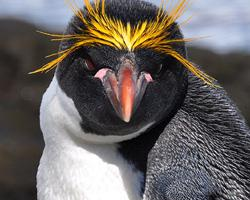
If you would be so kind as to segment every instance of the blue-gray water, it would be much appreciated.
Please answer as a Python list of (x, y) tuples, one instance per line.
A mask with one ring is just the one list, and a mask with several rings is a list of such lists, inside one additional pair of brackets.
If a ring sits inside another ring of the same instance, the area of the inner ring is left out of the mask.
[[(183, 27), (184, 37), (209, 36), (209, 39), (203, 39), (192, 44), (208, 47), (220, 52), (226, 52), (234, 50), (245, 50), (250, 51), (250, 4), (249, 0), (193, 0), (190, 8), (186, 14), (186, 16), (194, 15), (191, 21), (187, 25)], [(71, 11), (66, 5), (64, 0), (0, 0), (0, 17), (13, 17), (22, 19), (34, 23), (38, 26), (61, 31), (66, 25), (72, 15)], [(161, 0), (149, 0), (155, 4), (159, 4)], [(76, 0), (79, 5), (83, 5), (82, 0)]]

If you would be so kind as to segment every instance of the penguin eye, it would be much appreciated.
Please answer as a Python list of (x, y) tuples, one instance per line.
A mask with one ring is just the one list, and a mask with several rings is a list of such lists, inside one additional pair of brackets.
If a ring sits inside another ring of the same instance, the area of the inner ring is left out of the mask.
[(162, 64), (158, 65), (156, 72), (156, 75), (160, 75), (161, 71), (162, 73), (163, 64)]
[(87, 70), (91, 71), (95, 70), (95, 66), (91, 58), (89, 57), (85, 58), (84, 59), (84, 66)]
[(154, 65), (150, 68), (148, 69), (144, 69), (142, 70), (148, 73), (154, 78), (152, 79), (156, 79), (160, 78), (160, 77), (162, 74), (164, 70), (164, 65), (162, 64), (157, 64), (159, 65)]

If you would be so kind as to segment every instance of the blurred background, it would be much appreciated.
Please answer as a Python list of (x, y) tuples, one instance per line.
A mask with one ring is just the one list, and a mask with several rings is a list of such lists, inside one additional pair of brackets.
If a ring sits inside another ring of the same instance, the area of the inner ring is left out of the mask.
[[(39, 105), (43, 94), (51, 79), (53, 72), (46, 74), (27, 75), (29, 72), (46, 63), (45, 56), (57, 50), (59, 44), (50, 42), (48, 38), (35, 32), (37, 30), (61, 33), (72, 16), (72, 13), (63, 0), (0, 0), (0, 200), (36, 200), (35, 177), (44, 143), (39, 127)], [(209, 38), (194, 42), (189, 45), (189, 56), (191, 60), (202, 66), (208, 73), (216, 78), (225, 87), (229, 94), (236, 103), (249, 123), (250, 119), (250, 47), (250, 7), (249, 0), (193, 0), (187, 16), (193, 15), (192, 20), (183, 27), (184, 37), (209, 36)], [(160, 0), (150, 0), (155, 4), (159, 4)], [(82, 7), (82, 0), (76, 0)]]

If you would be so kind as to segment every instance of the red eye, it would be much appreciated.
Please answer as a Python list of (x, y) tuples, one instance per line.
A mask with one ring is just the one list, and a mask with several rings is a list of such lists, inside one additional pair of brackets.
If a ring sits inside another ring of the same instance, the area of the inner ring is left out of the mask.
[(93, 71), (95, 68), (93, 61), (89, 58), (86, 58), (84, 62), (86, 69), (90, 71)]

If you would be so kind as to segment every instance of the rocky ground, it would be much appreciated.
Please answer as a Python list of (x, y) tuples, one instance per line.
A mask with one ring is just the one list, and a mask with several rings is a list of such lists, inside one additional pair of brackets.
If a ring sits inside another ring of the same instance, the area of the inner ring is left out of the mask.
[[(0, 22), (1, 31), (0, 32), (0, 199), (9, 200), (35, 200), (35, 175), (41, 153), (42, 152), (43, 142), (39, 128), (38, 113), (39, 115), (39, 106), (42, 95), (49, 83), (53, 73), (33, 75), (28, 75), (28, 73), (47, 61), (42, 58), (49, 54), (54, 50), (56, 51), (58, 44), (49, 42), (49, 39), (36, 33), (36, 27), (20, 21), (3, 19)], [(229, 94), (235, 101), (248, 121), (250, 123), (250, 106), (249, 102), (250, 96), (250, 55), (243, 52), (236, 52), (224, 55), (219, 55), (208, 50), (194, 48), (190, 48), (189, 53), (191, 60), (202, 66), (211, 75), (217, 78), (221, 84), (225, 87)]]

